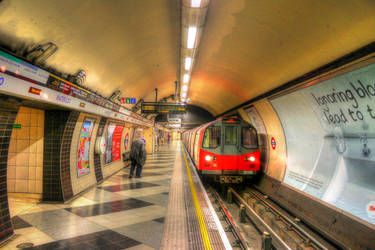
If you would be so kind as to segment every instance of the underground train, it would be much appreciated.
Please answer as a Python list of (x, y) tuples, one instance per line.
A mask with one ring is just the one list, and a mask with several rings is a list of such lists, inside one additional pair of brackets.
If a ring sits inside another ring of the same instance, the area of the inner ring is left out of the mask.
[(234, 117), (229, 117), (210, 122), (188, 131), (184, 132), (182, 136), (183, 143), (200, 175), (216, 182), (225, 183), (240, 183), (260, 172), (260, 152), (258, 142), (257, 132), (255, 128), (244, 120)]

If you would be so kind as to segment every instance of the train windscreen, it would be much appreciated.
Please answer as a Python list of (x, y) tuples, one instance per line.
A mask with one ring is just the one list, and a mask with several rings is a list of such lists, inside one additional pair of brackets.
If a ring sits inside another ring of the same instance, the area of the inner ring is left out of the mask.
[(228, 145), (236, 145), (237, 143), (237, 127), (235, 126), (225, 126), (225, 144)]
[(241, 135), (242, 141), (242, 147), (249, 149), (256, 148), (258, 147), (257, 133), (255, 129), (251, 127), (242, 127), (242, 131)]
[(219, 146), (220, 144), (221, 135), (221, 131), (220, 127), (216, 126), (211, 126), (206, 129), (203, 140), (203, 148), (215, 148)]

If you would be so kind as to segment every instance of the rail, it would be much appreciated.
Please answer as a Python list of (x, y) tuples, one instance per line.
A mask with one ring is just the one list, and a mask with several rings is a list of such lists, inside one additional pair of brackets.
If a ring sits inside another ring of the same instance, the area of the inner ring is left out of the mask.
[(274, 206), (264, 198), (260, 195), (252, 191), (248, 191), (251, 195), (259, 200), (263, 203), (274, 212), (274, 214), (278, 216), (278, 217), (291, 225), (300, 236), (305, 237), (311, 242), (321, 249), (327, 250), (329, 248), (327, 248), (323, 245), (310, 234), (307, 232), (300, 226), (297, 223), (286, 216)]
[(245, 208), (251, 213), (251, 215), (257, 219), (259, 223), (261, 223), (264, 228), (265, 228), (267, 232), (272, 238), (274, 240), (278, 243), (279, 247), (283, 248), (284, 249), (291, 249), (279, 236), (259, 215), (250, 207), (247, 203), (233, 188), (229, 187), (228, 189), (244, 207)]

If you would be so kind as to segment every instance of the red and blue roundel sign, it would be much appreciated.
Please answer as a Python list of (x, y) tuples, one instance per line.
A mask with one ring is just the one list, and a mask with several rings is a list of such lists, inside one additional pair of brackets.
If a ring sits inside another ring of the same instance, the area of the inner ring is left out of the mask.
[(271, 145), (273, 150), (275, 150), (276, 146), (276, 142), (273, 136), (271, 139)]

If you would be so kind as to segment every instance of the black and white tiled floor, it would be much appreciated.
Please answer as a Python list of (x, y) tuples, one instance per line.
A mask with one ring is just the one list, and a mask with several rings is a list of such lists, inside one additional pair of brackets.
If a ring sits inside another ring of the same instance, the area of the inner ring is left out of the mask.
[[(174, 166), (177, 144), (162, 148), (155, 154), (149, 155), (140, 179), (128, 178), (129, 168), (123, 169), (105, 181), (100, 185), (93, 188), (76, 199), (69, 204), (26, 204), (24, 208), (18, 208), (17, 215), (12, 218), (15, 229), (16, 237), (0, 249), (20, 249), (16, 246), (22, 243), (33, 243), (35, 246), (26, 249), (127, 249), (135, 250), (142, 249), (159, 249), (161, 242), (163, 231), (171, 179)], [(15, 203), (10, 202), (10, 206), (19, 206)]]

